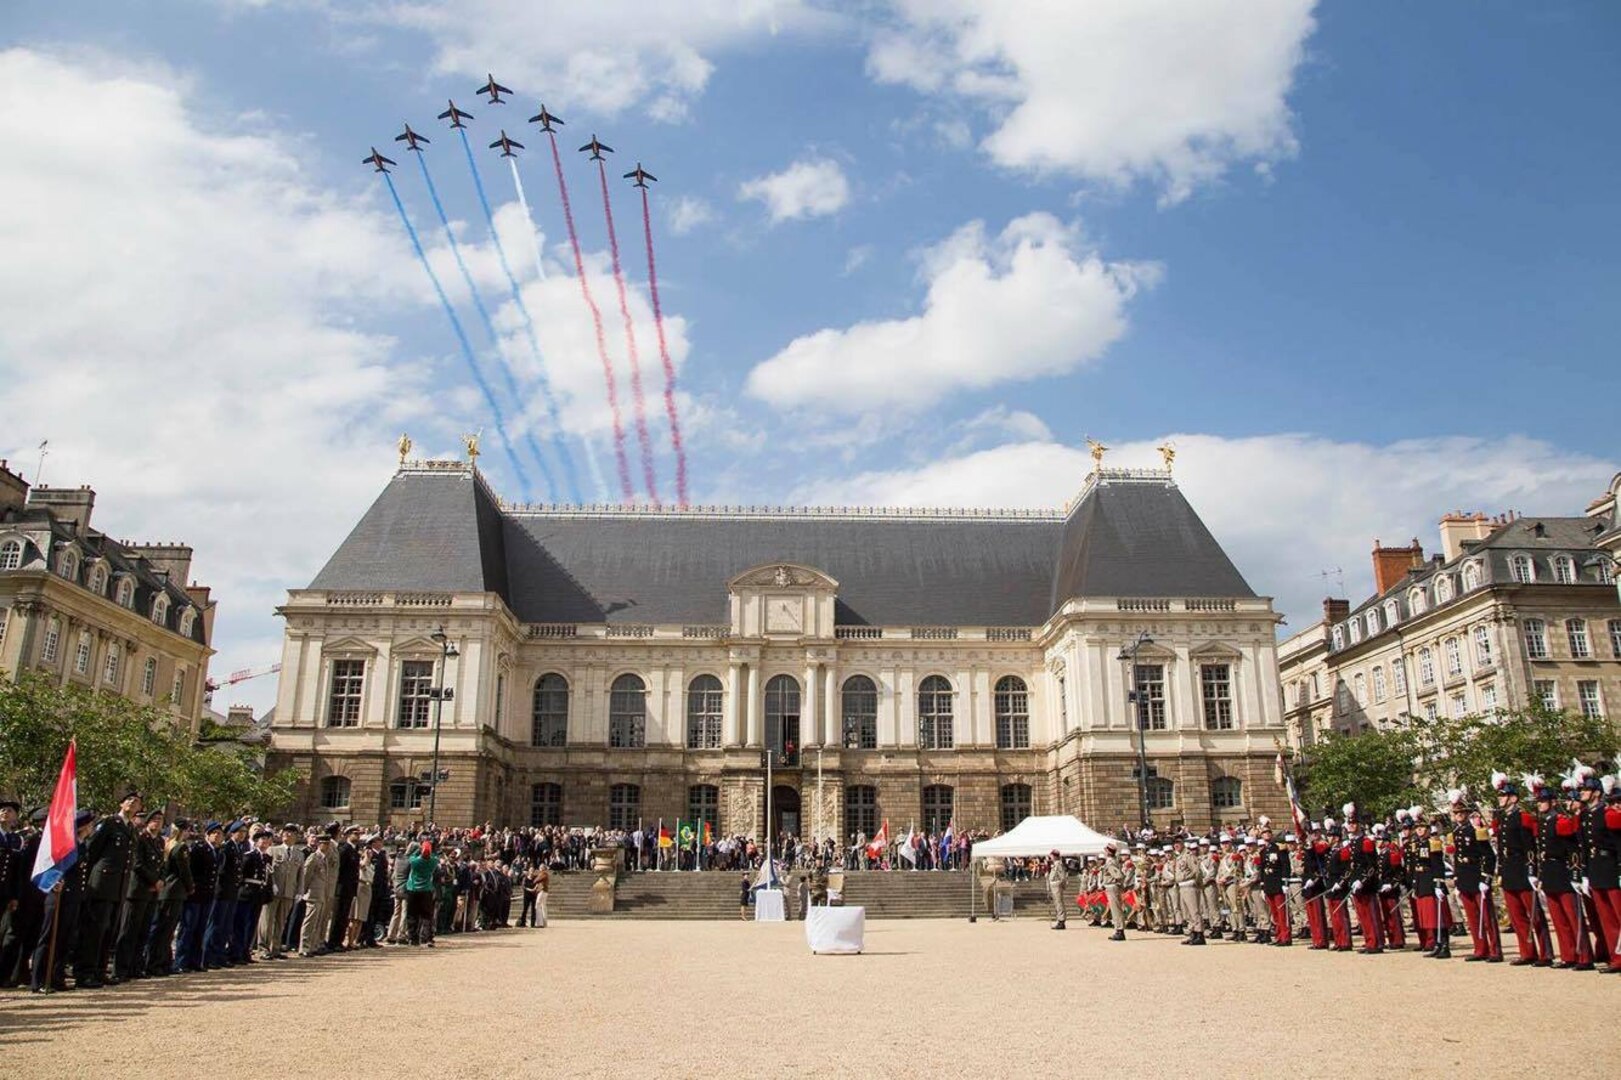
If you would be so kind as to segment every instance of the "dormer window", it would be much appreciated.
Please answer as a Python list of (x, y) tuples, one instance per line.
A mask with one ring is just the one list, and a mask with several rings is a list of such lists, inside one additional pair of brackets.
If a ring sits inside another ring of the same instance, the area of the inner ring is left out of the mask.
[(9, 540), (0, 546), (0, 570), (16, 570), (21, 564), (23, 548), (21, 542), (16, 540)]
[(115, 602), (126, 608), (134, 608), (134, 584), (127, 576), (119, 579), (116, 587)]
[(1575, 583), (1577, 579), (1574, 559), (1568, 555), (1558, 555), (1553, 560), (1553, 566), (1554, 578), (1557, 583), (1568, 584)]
[(1471, 561), (1465, 564), (1462, 574), (1463, 587), (1465, 591), (1471, 591), (1479, 587), (1482, 582), (1481, 564), (1477, 561)]
[(192, 634), (195, 612), (189, 608), (183, 612), (180, 618), (179, 625), (179, 632), (181, 635), (189, 638)]
[(1362, 624), (1360, 619), (1353, 619), (1349, 624), (1349, 631), (1350, 639), (1353, 644), (1361, 641), (1362, 637)]
[(1398, 602), (1394, 599), (1386, 601), (1384, 607), (1386, 625), (1393, 626), (1399, 622), (1399, 607)]
[(79, 563), (77, 555), (73, 551), (69, 550), (63, 552), (59, 559), (58, 568), (59, 575), (66, 580), (73, 581), (77, 578)]
[(91, 573), (88, 586), (90, 590), (100, 596), (104, 596), (106, 592), (107, 572), (105, 567), (97, 565)]
[(1435, 584), (1435, 598), (1438, 605), (1449, 601), (1453, 594), (1452, 583), (1450, 577), (1445, 575), (1439, 575)]
[(1512, 576), (1515, 582), (1522, 584), (1534, 583), (1535, 577), (1534, 565), (1529, 555), (1519, 553), (1512, 556), (1510, 560), (1510, 565)]
[(1368, 610), (1366, 618), (1367, 631), (1370, 637), (1379, 633), (1381, 628), (1380, 621), (1380, 614), (1378, 608)]
[(1421, 588), (1413, 588), (1409, 594), (1409, 607), (1411, 612), (1415, 615), (1422, 613), (1426, 610), (1426, 605), (1425, 594)]
[(152, 621), (161, 626), (166, 625), (169, 606), (169, 600), (160, 594), (153, 600), (151, 613)]
[(1338, 650), (1344, 647), (1345, 640), (1343, 627), (1337, 625), (1332, 628), (1332, 641), (1334, 650)]

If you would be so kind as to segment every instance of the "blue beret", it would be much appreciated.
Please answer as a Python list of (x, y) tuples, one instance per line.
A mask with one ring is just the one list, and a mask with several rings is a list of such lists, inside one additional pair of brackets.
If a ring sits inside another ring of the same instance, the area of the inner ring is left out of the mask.
[(239, 819), (231, 821), (225, 829), (226, 833), (232, 833), (247, 828), (246, 824)]
[(204, 833), (218, 831), (221, 829), (221, 823), (215, 820), (211, 820), (206, 823), (204, 830)]

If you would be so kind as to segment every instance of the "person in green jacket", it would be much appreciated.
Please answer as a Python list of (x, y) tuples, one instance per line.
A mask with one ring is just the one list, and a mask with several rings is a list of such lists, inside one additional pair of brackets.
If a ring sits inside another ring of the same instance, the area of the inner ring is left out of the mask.
[(431, 842), (423, 842), (420, 850), (409, 858), (409, 870), (405, 888), (408, 915), (409, 939), (411, 944), (433, 947), (435, 873), (438, 861)]

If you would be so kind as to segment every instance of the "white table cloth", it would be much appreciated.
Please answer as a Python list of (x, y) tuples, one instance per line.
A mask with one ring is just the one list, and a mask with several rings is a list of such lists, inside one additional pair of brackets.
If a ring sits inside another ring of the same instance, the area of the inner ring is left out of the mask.
[(755, 894), (756, 921), (786, 921), (785, 911), (784, 895), (781, 890), (769, 889), (758, 889)]
[(806, 921), (806, 938), (812, 952), (819, 954), (859, 954), (863, 951), (865, 909), (859, 906), (841, 907), (811, 906)]

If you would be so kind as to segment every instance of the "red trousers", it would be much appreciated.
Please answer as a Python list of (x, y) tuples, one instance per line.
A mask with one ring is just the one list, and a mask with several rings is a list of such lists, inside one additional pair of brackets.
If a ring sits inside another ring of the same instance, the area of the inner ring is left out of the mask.
[(1505, 903), (1516, 939), (1519, 956), (1522, 959), (1552, 961), (1552, 945), (1549, 939), (1547, 922), (1539, 906), (1536, 895), (1532, 890), (1512, 890), (1504, 889)]
[(1362, 930), (1364, 947), (1376, 951), (1382, 951), (1384, 947), (1383, 922), (1384, 911), (1381, 899), (1376, 893), (1369, 895), (1357, 895), (1354, 899), (1359, 924)]
[(1592, 962), (1585, 914), (1580, 908), (1581, 897), (1575, 891), (1556, 893), (1546, 893), (1546, 900), (1554, 931), (1558, 941), (1561, 960), (1566, 964), (1587, 964)]
[(1286, 894), (1265, 895), (1271, 919), (1275, 942), (1292, 943), (1291, 919), (1287, 909)]
[(1591, 957), (1596, 964), (1613, 964), (1613, 948), (1615, 940), (1614, 936), (1607, 936), (1604, 923), (1605, 913), (1601, 910), (1600, 890), (1594, 888), (1589, 896), (1578, 896), (1578, 903), (1582, 905), (1585, 916), (1585, 924), (1592, 940)]
[(1621, 889), (1605, 889), (1593, 888), (1592, 900), (1598, 914), (1597, 929), (1602, 936), (1609, 953), (1609, 965), (1612, 969), (1621, 970)]
[(1469, 894), (1460, 894), (1460, 902), (1465, 914), (1465, 918), (1474, 947), (1473, 955), (1488, 958), (1502, 958), (1500, 934), (1492, 894), (1488, 891)]
[(1327, 909), (1331, 927), (1334, 948), (1348, 950), (1353, 946), (1349, 918), (1349, 907), (1351, 900), (1344, 895), (1337, 897), (1329, 896), (1326, 901)]
[(1328, 933), (1323, 898), (1319, 896), (1304, 900), (1304, 904), (1312, 945), (1317, 948), (1325, 947), (1328, 943)]
[(1432, 894), (1415, 896), (1413, 900), (1419, 948), (1424, 951), (1432, 951), (1436, 946), (1441, 913), (1444, 906), (1436, 895)]
[(1395, 949), (1403, 949), (1405, 945), (1405, 937), (1400, 903), (1396, 893), (1379, 894), (1379, 908), (1383, 917), (1384, 937), (1389, 947)]

